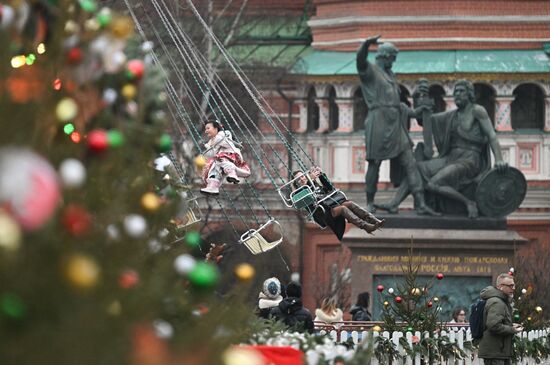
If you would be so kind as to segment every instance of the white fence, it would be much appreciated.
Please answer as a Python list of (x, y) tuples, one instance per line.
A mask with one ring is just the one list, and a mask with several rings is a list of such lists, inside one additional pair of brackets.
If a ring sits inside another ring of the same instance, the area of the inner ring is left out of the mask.
[[(464, 327), (460, 329), (447, 328), (446, 330), (434, 335), (435, 338), (446, 335), (451, 343), (457, 343), (458, 347), (466, 353), (466, 356), (462, 359), (452, 357), (447, 360), (439, 359), (433, 362), (434, 365), (483, 365), (483, 360), (478, 358), (476, 352), (464, 347), (464, 343), (472, 340), (471, 334), (469, 329)], [(414, 333), (408, 332), (405, 335), (401, 332), (396, 332), (390, 333), (386, 331), (384, 332), (372, 332), (374, 337), (382, 336), (392, 341), (397, 348), (401, 355), (405, 355), (405, 351), (400, 344), (400, 338), (404, 336), (411, 347), (414, 342), (418, 341), (423, 337), (429, 337), (428, 333), (422, 334), (418, 331)], [(340, 342), (351, 340), (355, 343), (360, 343), (363, 338), (367, 338), (370, 331), (346, 330), (329, 330), (321, 329), (320, 333), (328, 333), (335, 341)], [(549, 330), (540, 330), (525, 332), (515, 335), (530, 340), (548, 336)], [(426, 363), (422, 361), (420, 354), (413, 358), (406, 358), (403, 360), (393, 361), (392, 365), (421, 365)], [(522, 358), (516, 363), (519, 365), (534, 365), (538, 363), (532, 358)], [(550, 359), (544, 359), (537, 364), (550, 364)], [(371, 365), (376, 365), (381, 364), (375, 357)]]

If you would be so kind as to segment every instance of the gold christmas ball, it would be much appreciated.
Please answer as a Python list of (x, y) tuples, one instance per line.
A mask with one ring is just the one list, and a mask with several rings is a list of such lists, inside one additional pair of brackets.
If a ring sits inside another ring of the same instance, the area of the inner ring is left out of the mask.
[(529, 316), (528, 318), (527, 316), (527, 321), (531, 321), (532, 319), (533, 318)]
[(255, 270), (253, 266), (247, 263), (243, 263), (238, 265), (235, 269), (235, 274), (239, 280), (244, 281), (248, 281), (252, 279), (253, 278), (255, 274)]
[(141, 204), (144, 209), (150, 212), (151, 212), (157, 211), (161, 204), (161, 200), (160, 199), (155, 193), (149, 192), (143, 195), (141, 199)]
[(67, 261), (65, 269), (65, 275), (70, 284), (79, 289), (88, 289), (94, 287), (98, 282), (100, 274), (100, 269), (95, 260), (87, 255), (79, 254), (73, 254)]
[(535, 309), (535, 311), (539, 313), (543, 311), (543, 308), (541, 306), (537, 306)]
[(201, 155), (197, 155), (194, 160), (195, 166), (199, 169), (201, 169), (206, 165), (207, 161), (205, 157)]
[(71, 20), (70, 20), (66, 22), (64, 28), (65, 32), (70, 33), (75, 33), (79, 31), (80, 30), (80, 26), (75, 21)]
[(383, 304), (386, 308), (388, 306), (391, 304), (387, 301), (384, 301)]
[(15, 251), (20, 248), (22, 234), (21, 229), (17, 222), (6, 213), (0, 210), (0, 247), (8, 251)]
[(261, 365), (265, 364), (263, 356), (257, 351), (250, 348), (242, 348), (235, 346), (227, 349), (222, 355), (223, 365)]
[(121, 16), (114, 19), (111, 23), (111, 31), (115, 37), (124, 39), (127, 38), (133, 34), (134, 28), (133, 21), (129, 17)]
[(376, 325), (372, 327), (372, 331), (377, 332), (381, 332), (382, 330), (382, 328), (380, 326)]
[(97, 19), (93, 18), (86, 20), (84, 24), (86, 30), (91, 31), (96, 31), (100, 29), (100, 24)]
[(411, 294), (415, 296), (419, 296), (421, 294), (421, 290), (418, 288), (414, 288), (411, 290)]
[(107, 307), (107, 313), (112, 316), (117, 316), (121, 314), (122, 308), (120, 302), (117, 300), (112, 301)]
[(438, 297), (434, 297), (433, 300), (433, 302), (438, 302), (439, 300), (439, 298)]
[(122, 87), (121, 93), (126, 100), (134, 100), (137, 94), (137, 87), (131, 84), (127, 84)]
[(78, 105), (72, 98), (66, 97), (59, 101), (56, 107), (56, 116), (60, 122), (68, 122), (73, 120), (77, 116), (78, 112)]

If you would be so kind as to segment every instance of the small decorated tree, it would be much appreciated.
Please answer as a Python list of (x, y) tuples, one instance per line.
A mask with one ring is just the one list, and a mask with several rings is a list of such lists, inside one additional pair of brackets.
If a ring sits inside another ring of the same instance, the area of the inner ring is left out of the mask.
[(433, 278), (425, 284), (420, 284), (418, 278), (418, 272), (419, 266), (413, 263), (413, 252), (411, 248), (409, 255), (407, 265), (402, 267), (405, 280), (404, 284), (399, 284), (394, 287), (386, 288), (382, 285), (378, 285), (376, 289), (380, 293), (379, 297), (382, 302), (382, 313), (383, 329), (389, 331), (407, 331), (411, 332), (415, 331), (428, 332), (432, 333), (438, 329), (438, 315), (440, 311), (439, 298), (431, 293), (432, 288), (435, 280), (443, 280), (443, 274), (439, 273)]
[(534, 292), (537, 290), (532, 283), (528, 282), (528, 280), (521, 271), (516, 273), (515, 268), (510, 268), (509, 274), (515, 275), (514, 276), (516, 287), (514, 295), (515, 300), (514, 305), (513, 322), (522, 324), (525, 330), (543, 329), (549, 323), (545, 323), (543, 309), (542, 305), (537, 302)]

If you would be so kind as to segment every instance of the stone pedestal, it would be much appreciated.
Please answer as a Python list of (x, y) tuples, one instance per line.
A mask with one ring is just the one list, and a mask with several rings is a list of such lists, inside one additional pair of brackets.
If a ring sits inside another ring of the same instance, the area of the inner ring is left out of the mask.
[(500, 273), (507, 272), (513, 265), (514, 250), (527, 241), (517, 233), (506, 229), (506, 221), (502, 219), (481, 218), (474, 220), (463, 217), (434, 217), (418, 216), (413, 213), (383, 216), (387, 222), (381, 231), (366, 237), (365, 232), (355, 228), (350, 229), (344, 237), (343, 242), (351, 251), (352, 293), (352, 301), (360, 292), (367, 291), (372, 294), (372, 306), (375, 314), (380, 308), (380, 300), (375, 289), (377, 285), (394, 286), (403, 276), (403, 267), (409, 263), (409, 249), (413, 249), (412, 263), (418, 266), (418, 274), (424, 282), (432, 280), (435, 274), (442, 273), (445, 278), (440, 282), (435, 280), (434, 293), (441, 296), (446, 314), (456, 306), (468, 307), (478, 297), (480, 289), (492, 283)]

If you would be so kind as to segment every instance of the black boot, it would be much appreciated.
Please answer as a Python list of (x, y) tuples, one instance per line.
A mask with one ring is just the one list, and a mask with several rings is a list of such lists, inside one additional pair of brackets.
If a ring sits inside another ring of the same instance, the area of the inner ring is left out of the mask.
[(344, 206), (341, 206), (342, 210), (342, 214), (345, 219), (350, 223), (365, 231), (370, 234), (378, 228), (375, 224), (371, 224), (360, 218), (356, 215), (348, 208)]
[(390, 203), (383, 203), (379, 204), (374, 204), (375, 208), (378, 209), (386, 211), (390, 214), (398, 214), (399, 208), (398, 210), (398, 206), (396, 206)]
[(371, 192), (367, 192), (367, 211), (370, 213), (375, 213), (376, 211), (376, 209), (374, 203), (374, 198), (376, 193)]

